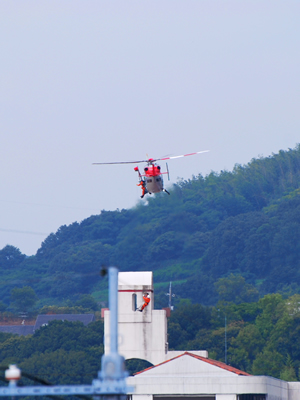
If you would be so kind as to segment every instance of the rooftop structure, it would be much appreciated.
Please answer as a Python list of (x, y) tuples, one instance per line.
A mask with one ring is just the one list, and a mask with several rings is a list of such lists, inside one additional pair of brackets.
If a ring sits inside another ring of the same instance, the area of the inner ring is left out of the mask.
[(20, 336), (25, 336), (31, 334), (33, 334), (34, 329), (34, 325), (1, 325), (0, 328), (0, 332), (16, 334)]

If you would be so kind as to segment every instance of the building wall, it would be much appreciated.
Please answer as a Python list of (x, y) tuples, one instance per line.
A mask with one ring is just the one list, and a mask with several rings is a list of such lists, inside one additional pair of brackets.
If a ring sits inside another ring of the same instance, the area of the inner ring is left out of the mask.
[[(148, 309), (143, 313), (135, 312), (135, 315), (123, 315), (121, 320), (118, 325), (119, 333), (119, 353), (127, 359), (138, 358), (146, 360), (155, 365), (165, 360), (166, 358), (166, 336), (167, 332), (165, 310), (154, 310)], [(105, 338), (109, 337), (109, 328), (110, 314), (108, 310), (104, 312), (105, 324)], [(105, 353), (108, 354), (110, 350), (108, 341), (105, 339)]]
[(300, 382), (289, 382), (288, 384), (289, 396), (289, 400), (299, 400), (300, 398)]
[(291, 400), (288, 396), (288, 387), (287, 383), (273, 378), (267, 377), (240, 376), (226, 377), (211, 376), (209, 377), (201, 376), (195, 377), (180, 375), (182, 376), (172, 376), (168, 377), (164, 376), (158, 377), (153, 376), (146, 379), (138, 376), (127, 379), (129, 384), (135, 386), (135, 391), (133, 395), (133, 400), (137, 400), (136, 395), (149, 394), (158, 394), (166, 396), (171, 394), (175, 396), (187, 396), (215, 395), (217, 400), (236, 400), (237, 394), (267, 394), (267, 400)]
[[(169, 361), (135, 376), (128, 378), (128, 384), (134, 386), (135, 390), (133, 396), (133, 400), (137, 400), (136, 395), (145, 395), (143, 394), (166, 396), (183, 397), (211, 395), (216, 396), (216, 400), (236, 400), (239, 394), (267, 394), (267, 400), (293, 400), (300, 399), (300, 397), (291, 398), (289, 395), (290, 391), (290, 383), (266, 376), (242, 376), (193, 357), (185, 355)], [(295, 394), (300, 383), (293, 385)]]
[(153, 398), (155, 400), (214, 400), (217, 398), (213, 395), (209, 395), (183, 396), (176, 396), (176, 397), (172, 395), (168, 396), (158, 396), (157, 395), (153, 396)]

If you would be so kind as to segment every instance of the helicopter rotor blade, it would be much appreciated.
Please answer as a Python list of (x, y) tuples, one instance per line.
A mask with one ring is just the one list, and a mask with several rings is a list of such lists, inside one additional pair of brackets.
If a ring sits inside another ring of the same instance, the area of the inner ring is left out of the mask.
[(139, 161), (132, 161), (116, 162), (112, 162), (96, 163), (92, 163), (92, 165), (104, 165), (121, 164), (133, 164), (140, 163), (149, 162), (149, 160), (141, 160)]
[(159, 159), (158, 159), (155, 161), (160, 160), (166, 160), (179, 158), (189, 156), (203, 153), (208, 152), (210, 151), (208, 150), (203, 150), (205, 151), (201, 151), (187, 154), (177, 156), (167, 157)]
[(158, 158), (154, 159), (155, 158), (149, 158), (145, 160), (131, 161), (113, 162), (93, 163), (91, 164), (96, 165), (104, 165), (123, 164), (130, 164), (145, 163), (152, 164), (157, 161), (173, 159), (199, 154), (204, 153), (210, 151), (208, 150), (203, 150), (205, 151), (201, 151), (187, 154), (176, 156), (166, 157), (162, 158)]

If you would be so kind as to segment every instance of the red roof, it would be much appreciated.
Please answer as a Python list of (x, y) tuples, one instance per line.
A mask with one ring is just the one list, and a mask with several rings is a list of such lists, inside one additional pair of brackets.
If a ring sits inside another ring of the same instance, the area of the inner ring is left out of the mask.
[(146, 371), (169, 362), (173, 360), (181, 357), (185, 355), (187, 355), (195, 358), (199, 360), (210, 364), (228, 371), (236, 374), (238, 375), (249, 376), (251, 375), (247, 373), (236, 368), (230, 366), (222, 362), (203, 357), (194, 354), (189, 352), (184, 352), (184, 353), (171, 359), (165, 361), (161, 363), (154, 366), (152, 366), (144, 370), (138, 372), (133, 375), (137, 375), (140, 374)]

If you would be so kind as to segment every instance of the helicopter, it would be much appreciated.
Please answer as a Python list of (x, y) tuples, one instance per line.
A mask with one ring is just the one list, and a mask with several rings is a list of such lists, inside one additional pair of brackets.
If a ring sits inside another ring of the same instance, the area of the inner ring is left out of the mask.
[(138, 172), (139, 182), (138, 186), (141, 186), (142, 192), (141, 199), (147, 194), (163, 192), (170, 194), (164, 187), (163, 180), (163, 174), (167, 174), (169, 180), (169, 171), (167, 162), (166, 164), (166, 172), (162, 172), (160, 165), (157, 164), (157, 161), (164, 161), (183, 157), (190, 156), (203, 153), (210, 151), (208, 150), (201, 151), (177, 156), (176, 156), (153, 159), (155, 158), (149, 158), (145, 160), (133, 161), (110, 162), (98, 163), (93, 163), (93, 165), (102, 165), (125, 164), (133, 164), (144, 163), (148, 164), (144, 168), (144, 172), (142, 175), (138, 167), (139, 166), (134, 167), (134, 171)]

